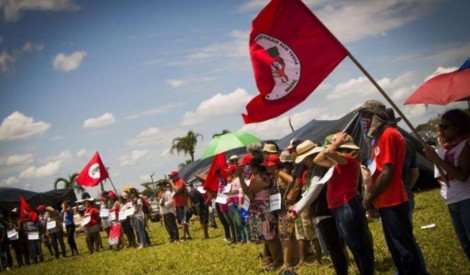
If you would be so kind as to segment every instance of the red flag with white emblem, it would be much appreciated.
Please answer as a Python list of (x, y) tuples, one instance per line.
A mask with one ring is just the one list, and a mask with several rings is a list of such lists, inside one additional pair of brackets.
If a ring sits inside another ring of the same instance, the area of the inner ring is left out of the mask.
[(101, 181), (107, 179), (109, 176), (107, 171), (97, 151), (95, 154), (85, 167), (82, 170), (76, 179), (76, 182), (82, 186), (91, 187), (98, 185)]
[(279, 116), (305, 100), (348, 54), (346, 49), (301, 0), (272, 0), (252, 22), (252, 30), (250, 36), (250, 54), (256, 82), (259, 92), (246, 106), (247, 114), (242, 114), (245, 124), (264, 121)]

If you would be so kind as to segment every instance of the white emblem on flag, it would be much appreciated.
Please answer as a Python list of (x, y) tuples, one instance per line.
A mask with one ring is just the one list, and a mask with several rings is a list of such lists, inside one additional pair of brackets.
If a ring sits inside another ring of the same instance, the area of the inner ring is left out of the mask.
[(297, 85), (299, 81), (301, 68), (299, 60), (293, 50), (291, 49), (284, 43), (278, 39), (265, 34), (258, 34), (255, 39), (256, 43), (263, 47), (272, 59), (271, 66), (271, 70), (275, 84), (270, 94), (269, 94), (264, 97), (268, 100), (277, 100), (289, 94)]
[(94, 163), (96, 164), (91, 165), (88, 171), (88, 175), (92, 178), (95, 179), (99, 179), (100, 177), (100, 168), (98, 163)]

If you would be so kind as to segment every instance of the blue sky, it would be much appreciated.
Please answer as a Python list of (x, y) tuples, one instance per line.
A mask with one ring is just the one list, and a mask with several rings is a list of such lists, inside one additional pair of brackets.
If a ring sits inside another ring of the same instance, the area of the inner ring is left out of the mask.
[[(55, 179), (80, 171), (95, 151), (99, 151), (103, 161), (110, 169), (111, 178), (118, 188), (148, 181), (153, 172), (158, 179), (175, 168), (189, 156), (168, 154), (172, 139), (192, 130), (203, 135), (197, 147), (196, 157), (200, 156), (213, 134), (226, 129), (233, 131), (242, 129), (265, 139), (277, 139), (289, 133), (288, 117), (296, 129), (313, 119), (334, 119), (342, 116), (372, 97), (386, 102), (349, 59), (345, 59), (308, 99), (284, 115), (263, 123), (244, 125), (241, 115), (247, 103), (257, 92), (249, 57), (248, 40), (251, 22), (268, 1), (207, 0), (195, 1), (171, 0), (147, 1), (0, 0), (0, 185), (42, 191), (50, 190)], [(468, 16), (470, 2), (465, 0), (349, 1), (304, 0), (311, 9), (363, 65), (402, 109), (413, 124), (417, 125), (450, 108), (467, 106), (463, 103), (441, 106), (403, 105), (403, 101), (429, 76), (458, 68), (470, 54), (470, 23)], [(91, 194), (96, 194), (99, 188), (89, 188)]]

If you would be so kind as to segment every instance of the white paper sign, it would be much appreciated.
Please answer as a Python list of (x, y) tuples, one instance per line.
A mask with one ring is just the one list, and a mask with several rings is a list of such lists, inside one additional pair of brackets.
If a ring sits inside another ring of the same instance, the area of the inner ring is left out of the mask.
[(249, 210), (250, 200), (245, 194), (244, 197), (242, 208), (246, 210), (247, 211)]
[(103, 208), (101, 208), (100, 213), (100, 217), (107, 218), (109, 215), (109, 209)]
[(108, 216), (109, 220), (111, 220), (112, 221), (116, 219), (116, 215), (115, 211), (111, 211), (109, 214), (109, 218)]
[(136, 208), (132, 207), (125, 210), (125, 215), (128, 216), (134, 215), (135, 209)]
[(375, 160), (373, 161), (369, 164), (368, 168), (370, 172), (370, 176), (374, 175), (375, 172), (377, 168)]
[(122, 221), (126, 219), (127, 217), (126, 212), (125, 214), (125, 210), (123, 210), (119, 212), (119, 221)]
[(8, 239), (13, 240), (17, 240), (18, 238), (18, 232), (14, 229), (9, 230), (7, 231), (7, 235)]
[(233, 185), (229, 184), (225, 186), (222, 192), (223, 193), (225, 194), (230, 192), (232, 187), (232, 186)]
[(334, 166), (330, 168), (322, 178), (319, 182), (321, 184), (323, 184), (329, 181), (329, 180), (332, 176), (334, 171)]
[(51, 221), (47, 222), (46, 228), (49, 230), (52, 229), (54, 229), (57, 225), (56, 221)]
[(271, 212), (274, 211), (281, 209), (281, 194), (279, 193), (275, 193), (277, 194), (270, 195), (270, 210)]
[(39, 232), (35, 231), (33, 232), (28, 232), (28, 240), (39, 240)]
[(83, 226), (87, 225), (91, 220), (91, 216), (85, 216), (82, 221), (81, 224)]
[(225, 194), (219, 193), (218, 192), (215, 202), (221, 204), (227, 204), (227, 196)]
[(198, 186), (200, 187), (197, 187), (197, 189), (201, 194), (205, 194), (206, 192), (206, 191), (202, 186)]

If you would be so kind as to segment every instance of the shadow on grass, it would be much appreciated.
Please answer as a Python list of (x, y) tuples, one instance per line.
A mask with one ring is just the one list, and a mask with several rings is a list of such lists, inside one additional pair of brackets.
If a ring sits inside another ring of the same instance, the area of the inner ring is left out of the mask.
[(391, 257), (385, 257), (378, 261), (376, 259), (375, 266), (375, 270), (379, 272), (387, 272), (395, 269), (393, 261)]

